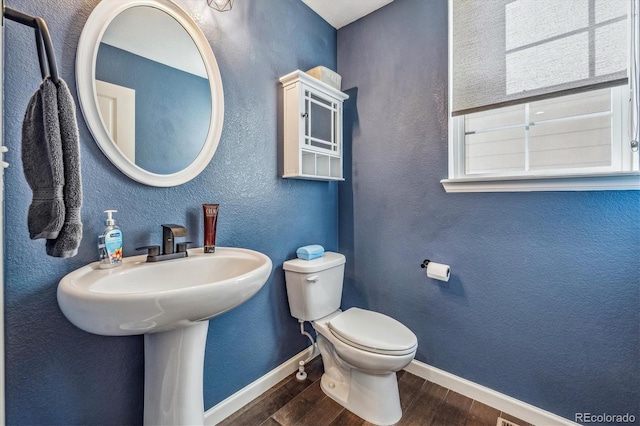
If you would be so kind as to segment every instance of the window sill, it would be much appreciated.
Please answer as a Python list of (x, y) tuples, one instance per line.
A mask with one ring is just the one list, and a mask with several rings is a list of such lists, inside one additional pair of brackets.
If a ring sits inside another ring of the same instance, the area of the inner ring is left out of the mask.
[(640, 190), (640, 173), (631, 173), (625, 174), (619, 173), (611, 175), (571, 176), (561, 177), (537, 177), (471, 178), (444, 179), (440, 181), (447, 193), (462, 192), (517, 192), (550, 191), (594, 191), (617, 190)]

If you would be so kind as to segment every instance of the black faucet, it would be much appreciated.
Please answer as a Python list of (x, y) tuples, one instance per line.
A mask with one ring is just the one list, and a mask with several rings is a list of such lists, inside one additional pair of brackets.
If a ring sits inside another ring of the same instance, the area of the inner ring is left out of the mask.
[(160, 246), (155, 245), (139, 247), (135, 249), (140, 250), (144, 249), (148, 250), (147, 262), (155, 262), (179, 258), (188, 257), (187, 246), (190, 242), (182, 242), (174, 245), (174, 241), (176, 237), (186, 237), (187, 231), (184, 226), (173, 224), (163, 224), (163, 238), (162, 245), (163, 253), (160, 255)]
[(163, 241), (162, 246), (164, 255), (173, 254), (176, 252), (174, 245), (174, 237), (186, 237), (186, 228), (180, 225), (172, 224), (162, 224), (163, 232)]

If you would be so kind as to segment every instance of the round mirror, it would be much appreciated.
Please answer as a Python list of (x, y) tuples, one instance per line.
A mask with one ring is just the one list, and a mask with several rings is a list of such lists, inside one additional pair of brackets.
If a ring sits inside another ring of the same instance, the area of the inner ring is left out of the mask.
[(133, 180), (153, 186), (175, 186), (191, 180), (205, 168), (216, 151), (223, 124), (223, 90), (218, 66), (210, 46), (201, 30), (181, 8), (169, 0), (133, 0), (129, 1), (101, 1), (89, 17), (79, 40), (76, 64), (76, 79), (81, 109), (92, 134), (101, 149), (114, 165)]

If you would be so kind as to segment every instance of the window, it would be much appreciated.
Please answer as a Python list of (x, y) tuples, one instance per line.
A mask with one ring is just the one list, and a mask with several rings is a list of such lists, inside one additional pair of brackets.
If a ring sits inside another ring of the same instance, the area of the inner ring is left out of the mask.
[(630, 13), (628, 0), (475, 0), (450, 0), (450, 81), (449, 178), (442, 181), (447, 192), (622, 189), (640, 189), (640, 176), (637, 150), (631, 149), (630, 112), (630, 100), (635, 81), (626, 77), (635, 69), (630, 65)]

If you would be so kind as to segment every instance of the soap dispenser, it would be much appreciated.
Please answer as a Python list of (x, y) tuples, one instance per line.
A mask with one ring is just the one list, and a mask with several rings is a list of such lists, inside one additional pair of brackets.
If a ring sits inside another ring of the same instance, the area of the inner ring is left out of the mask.
[(107, 218), (105, 222), (106, 226), (98, 238), (99, 266), (102, 269), (115, 267), (122, 265), (122, 233), (119, 227), (115, 223), (112, 214), (118, 211), (116, 210), (106, 210)]

